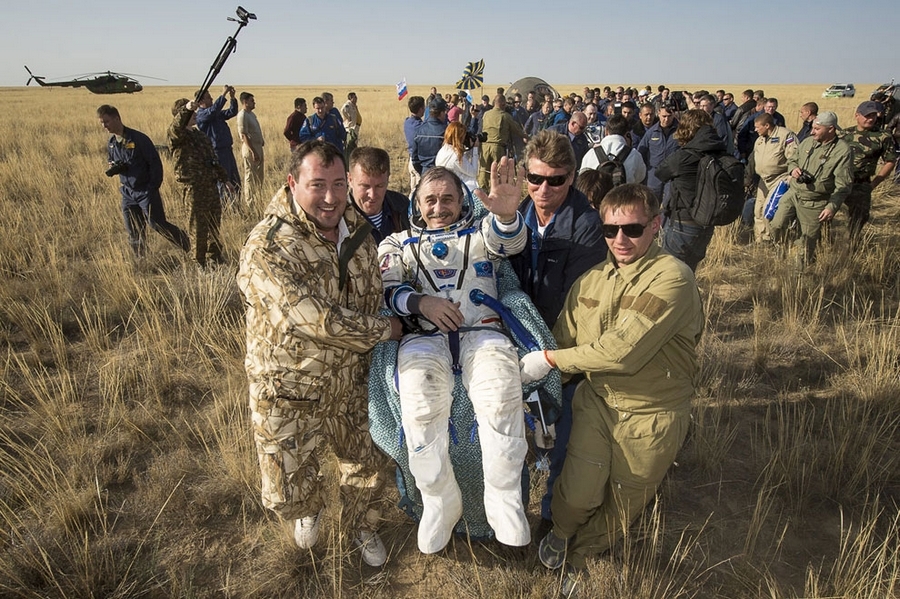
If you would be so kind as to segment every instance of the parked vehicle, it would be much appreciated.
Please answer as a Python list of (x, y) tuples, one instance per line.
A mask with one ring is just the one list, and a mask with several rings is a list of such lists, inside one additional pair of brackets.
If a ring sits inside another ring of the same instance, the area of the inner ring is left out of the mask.
[(834, 84), (825, 90), (822, 95), (823, 98), (848, 97), (855, 97), (855, 86), (850, 82), (849, 84)]

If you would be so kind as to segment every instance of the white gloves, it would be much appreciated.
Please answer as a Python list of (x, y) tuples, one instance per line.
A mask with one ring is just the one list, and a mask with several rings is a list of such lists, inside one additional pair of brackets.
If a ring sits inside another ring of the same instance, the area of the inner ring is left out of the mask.
[(529, 353), (522, 357), (520, 361), (521, 381), (524, 385), (543, 378), (548, 374), (553, 367), (547, 359), (545, 350), (537, 350)]

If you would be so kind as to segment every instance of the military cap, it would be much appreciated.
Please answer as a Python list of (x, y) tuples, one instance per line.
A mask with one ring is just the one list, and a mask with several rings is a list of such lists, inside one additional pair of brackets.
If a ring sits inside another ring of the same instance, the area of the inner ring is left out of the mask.
[(429, 104), (429, 110), (434, 113), (446, 111), (447, 109), (447, 103), (441, 96), (436, 96)]
[(837, 127), (838, 121), (837, 115), (831, 111), (824, 111), (818, 115), (814, 122), (816, 124), (824, 126), (828, 126)]
[(172, 109), (173, 116), (177, 115), (180, 111), (189, 101), (187, 98), (180, 98), (174, 102)]
[(883, 112), (883, 108), (881, 104), (875, 101), (863, 101), (859, 106), (856, 112), (861, 115), (866, 116), (870, 114)]

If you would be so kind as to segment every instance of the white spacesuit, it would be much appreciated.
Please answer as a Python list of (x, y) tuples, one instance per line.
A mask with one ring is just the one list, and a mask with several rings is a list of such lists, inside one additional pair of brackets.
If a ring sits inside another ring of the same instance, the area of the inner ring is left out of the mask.
[[(421, 295), (439, 296), (458, 303), (465, 320), (458, 333), (458, 359), (462, 380), (475, 411), (482, 454), (485, 487), (484, 504), (487, 519), (499, 542), (513, 546), (527, 545), (531, 538), (522, 500), (521, 473), (527, 450), (522, 409), (522, 393), (516, 348), (500, 328), (500, 317), (487, 306), (473, 304), (468, 295), (475, 287), (496, 298), (496, 258), (521, 252), (528, 237), (521, 216), (506, 226), (490, 214), (475, 224), (470, 201), (457, 223), (442, 229), (424, 229), (422, 219), (414, 215), (411, 230), (390, 235), (379, 245), (379, 259), (388, 305), (399, 315), (418, 314), (417, 307)], [(402, 422), (408, 450), (410, 468), (422, 497), (423, 513), (418, 532), (418, 546), (423, 553), (433, 553), (444, 549), (462, 512), (462, 500), (449, 457), (448, 419), (451, 409), (454, 368), (451, 347), (457, 344), (453, 333), (441, 333), (432, 323), (421, 319), (425, 333), (404, 336), (398, 354), (399, 387)]]

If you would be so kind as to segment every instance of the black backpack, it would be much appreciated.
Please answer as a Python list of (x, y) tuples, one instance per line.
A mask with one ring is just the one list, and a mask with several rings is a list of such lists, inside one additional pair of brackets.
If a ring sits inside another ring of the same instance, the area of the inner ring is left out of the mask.
[(600, 147), (594, 149), (597, 158), (600, 163), (596, 170), (611, 175), (613, 182), (613, 188), (626, 183), (626, 172), (624, 162), (630, 154), (631, 148), (627, 145), (616, 155), (611, 154), (604, 156)]
[(691, 219), (701, 226), (718, 226), (727, 225), (735, 221), (742, 213), (745, 197), (743, 181), (744, 177), (744, 165), (730, 154), (703, 154), (698, 165), (696, 192), (695, 198), (689, 210)]

